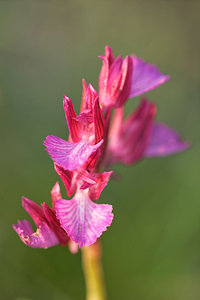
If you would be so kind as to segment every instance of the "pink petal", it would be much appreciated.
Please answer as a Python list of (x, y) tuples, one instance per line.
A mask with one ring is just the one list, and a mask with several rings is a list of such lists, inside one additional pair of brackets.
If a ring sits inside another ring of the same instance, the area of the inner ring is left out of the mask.
[(79, 142), (80, 140), (79, 133), (81, 129), (81, 124), (77, 123), (75, 119), (76, 118), (76, 114), (74, 110), (74, 108), (72, 102), (68, 97), (64, 96), (63, 100), (63, 104), (66, 117), (66, 119), (68, 126), (71, 139), (74, 143)]
[(43, 211), (41, 207), (37, 204), (31, 200), (28, 199), (24, 197), (22, 197), (22, 204), (23, 208), (27, 211), (34, 221), (37, 226), (38, 226), (44, 222), (46, 222), (46, 219)]
[(152, 64), (148, 63), (137, 57), (133, 55), (131, 56), (133, 63), (132, 82), (130, 91), (129, 96), (129, 98), (135, 97), (142, 94), (147, 92), (157, 87), (165, 82), (170, 79), (170, 76), (164, 74), (159, 71), (158, 67)]
[(109, 71), (109, 62), (107, 58), (103, 56), (101, 56), (99, 57), (103, 59), (103, 65), (100, 73), (99, 80), (99, 96), (100, 102), (104, 100), (102, 99), (105, 97), (107, 90), (108, 79)]
[(93, 114), (94, 123), (95, 135), (95, 143), (98, 143), (102, 139), (104, 132), (104, 119), (102, 111), (99, 105), (99, 101), (98, 98), (97, 98), (94, 105)]
[(64, 230), (60, 225), (60, 223), (58, 219), (56, 217), (55, 210), (52, 209), (44, 202), (42, 205), (44, 212), (45, 215), (49, 225), (51, 229), (55, 234), (56, 235), (59, 242), (62, 246), (64, 246), (69, 242), (69, 238), (65, 231)]
[(83, 110), (76, 118), (73, 119), (77, 122), (89, 122), (89, 123), (93, 122), (93, 118), (92, 111), (91, 109), (87, 109)]
[(120, 124), (122, 120), (123, 115), (123, 111), (121, 108), (115, 112), (113, 125), (114, 127), (111, 131), (110, 139), (108, 151), (107, 161), (107, 165), (119, 162), (129, 165), (132, 164), (142, 158), (145, 150), (149, 142), (150, 135), (151, 133), (153, 120), (156, 112), (156, 108), (154, 104), (144, 99), (143, 100), (138, 107), (133, 113), (129, 115), (127, 119)]
[(111, 214), (112, 209), (112, 205), (97, 204), (91, 200), (88, 196), (88, 190), (78, 190), (73, 199), (71, 200), (61, 200), (57, 201), (56, 206), (57, 217), (60, 221), (62, 227), (64, 228), (68, 235), (74, 242), (79, 243), (80, 247), (84, 246), (88, 246), (94, 243), (101, 235), (107, 228), (111, 223), (113, 218), (113, 214)]
[(145, 156), (148, 157), (159, 156), (163, 156), (173, 154), (177, 152), (183, 151), (187, 149), (190, 145), (188, 142), (183, 142), (180, 137), (178, 133), (174, 130), (166, 125), (161, 123), (154, 123), (148, 146), (145, 152)]
[(123, 61), (121, 56), (122, 55), (118, 56), (111, 66), (109, 72), (109, 74), (107, 86), (109, 92), (111, 96), (116, 96), (116, 92), (120, 93), (119, 92), (119, 89), (121, 81), (122, 75), (122, 74), (121, 70)]
[(133, 68), (132, 59), (128, 56), (123, 60), (122, 67), (122, 71), (121, 69), (122, 75), (122, 77), (119, 89), (120, 89), (120, 96), (118, 100), (115, 105), (115, 108), (121, 107), (127, 100), (129, 97), (129, 95), (131, 87), (132, 76)]
[(96, 180), (96, 183), (91, 186), (89, 190), (89, 196), (91, 200), (97, 200), (100, 196), (101, 193), (107, 184), (111, 175), (113, 172), (111, 171), (109, 172), (105, 172), (100, 174), (98, 173), (94, 173), (93, 176)]
[(91, 84), (89, 84), (87, 89), (86, 92), (86, 105), (85, 109), (91, 109), (92, 111), (94, 104), (94, 103), (97, 97), (98, 96), (96, 91)]
[(55, 204), (57, 200), (62, 199), (62, 197), (60, 191), (60, 187), (58, 182), (56, 182), (56, 183), (52, 189), (51, 192), (52, 203), (52, 207), (55, 208)]
[(82, 165), (87, 161), (91, 154), (95, 152), (100, 146), (102, 144), (103, 140), (97, 144), (92, 146), (93, 145), (90, 145), (88, 141), (84, 140), (79, 142), (80, 143), (72, 143), (59, 138), (55, 136), (51, 135), (52, 136), (47, 136), (45, 142), (44, 140), (44, 145), (48, 148), (45, 150), (47, 150), (51, 157), (54, 162), (61, 166), (65, 169), (71, 171)]
[(107, 59), (109, 63), (109, 66), (113, 63), (114, 59), (113, 53), (111, 47), (107, 46), (105, 46), (105, 56)]
[(25, 221), (18, 221), (18, 224), (12, 226), (17, 233), (22, 241), (22, 242), (31, 247), (36, 248), (47, 248), (59, 244), (59, 241), (55, 234), (46, 223), (41, 224), (38, 228), (36, 232), (34, 233), (30, 224), (27, 220), (23, 220)]
[(83, 182), (82, 187), (81, 185), (81, 189), (85, 189), (96, 183), (95, 179), (92, 173), (89, 172), (85, 169), (82, 170), (78, 173), (77, 180), (82, 180)]
[(83, 78), (82, 81), (83, 89), (82, 94), (82, 98), (80, 112), (82, 112), (86, 107), (86, 97), (87, 85), (85, 80)]
[(68, 196), (70, 197), (74, 193), (76, 186), (76, 185), (73, 179), (74, 179), (74, 175), (73, 171), (66, 170), (62, 167), (55, 163), (54, 162), (54, 166), (55, 170), (61, 178), (66, 188)]

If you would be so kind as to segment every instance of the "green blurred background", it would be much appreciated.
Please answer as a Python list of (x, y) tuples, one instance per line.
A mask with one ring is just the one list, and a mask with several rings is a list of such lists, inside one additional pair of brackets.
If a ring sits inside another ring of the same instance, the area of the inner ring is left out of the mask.
[[(74, 300), (84, 299), (85, 291), (80, 252), (73, 256), (68, 249), (58, 246), (47, 250), (31, 249), (22, 243), (12, 228), (12, 224), (19, 219), (30, 219), (21, 206), (21, 196), (23, 195), (39, 203), (45, 201), (50, 205), (50, 191), (57, 180), (61, 184), (63, 197), (67, 197), (62, 182), (54, 171), (52, 161), (44, 150), (43, 141), (47, 135), (52, 134), (63, 138), (67, 138), (67, 129), (62, 104), (62, 98), (64, 93), (72, 99), (77, 111), (80, 103), (82, 88), (81, 78), (84, 78), (98, 89), (98, 78), (102, 62), (98, 56), (104, 53), (104, 45), (111, 45), (116, 56), (120, 53), (124, 56), (133, 53), (159, 66), (162, 71), (172, 76), (172, 80), (148, 94), (149, 98), (157, 103), (158, 109), (157, 119), (167, 123), (178, 130), (184, 139), (192, 141), (193, 145), (189, 151), (170, 157), (145, 160), (133, 167), (116, 166), (115, 170), (123, 176), (121, 182), (110, 181), (100, 200), (113, 205), (115, 217), (112, 226), (103, 235), (103, 262), (109, 300), (195, 300), (200, 299), (200, 249), (199, 144), (200, 90), (199, 80), (200, 60), (200, 1), (194, 1), (30, 1), (22, 1), (0, 1), (0, 71), (1, 171), (0, 250), (0, 298), (4, 300)], [(138, 102), (138, 98), (127, 102), (127, 111), (133, 109)]]

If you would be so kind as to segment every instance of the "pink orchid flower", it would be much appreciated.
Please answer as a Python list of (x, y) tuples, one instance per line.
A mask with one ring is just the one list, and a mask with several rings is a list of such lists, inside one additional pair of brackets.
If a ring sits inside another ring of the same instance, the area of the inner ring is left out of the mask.
[(24, 208), (30, 215), (34, 221), (37, 227), (36, 233), (34, 232), (30, 223), (26, 220), (22, 221), (18, 221), (19, 224), (13, 225), (14, 230), (16, 231), (23, 243), (31, 247), (36, 248), (46, 248), (54, 246), (58, 244), (65, 246), (69, 242), (69, 238), (67, 234), (61, 226), (59, 221), (56, 216), (55, 210), (55, 206), (57, 201), (62, 198), (60, 192), (60, 188), (58, 182), (51, 191), (52, 203), (53, 208), (51, 208), (44, 202), (41, 207), (34, 202), (22, 196), (22, 204)]
[(89, 188), (85, 189), (80, 189), (81, 182), (78, 182), (78, 186), (76, 192), (74, 196), (71, 200), (61, 200), (57, 201), (56, 206), (57, 217), (60, 221), (61, 225), (65, 230), (70, 238), (76, 243), (78, 243), (80, 247), (84, 246), (88, 246), (92, 244), (102, 235), (103, 231), (107, 230), (107, 227), (111, 225), (113, 218), (112, 209), (112, 205), (98, 204), (93, 201), (98, 199), (103, 189), (106, 185), (112, 172), (105, 172), (102, 174), (97, 174), (97, 183)]
[(100, 56), (103, 60), (103, 65), (100, 73), (99, 80), (99, 95), (100, 103), (102, 107), (106, 107), (119, 108), (126, 102), (128, 98), (132, 98), (147, 92), (157, 87), (165, 82), (170, 79), (170, 76), (162, 74), (156, 66), (146, 62), (139, 58), (134, 55), (128, 56), (124, 59), (119, 55), (115, 60), (113, 55), (112, 50), (109, 46), (105, 46), (105, 56)]
[(155, 122), (156, 108), (155, 104), (150, 102), (146, 99), (143, 99), (137, 109), (124, 120), (124, 112), (123, 108), (116, 109), (114, 115), (109, 137), (109, 142), (107, 151), (106, 164), (107, 166), (119, 162), (127, 165), (131, 165), (144, 157), (163, 156), (173, 154), (184, 150), (189, 147), (189, 143), (181, 141), (178, 133), (166, 125), (164, 124)]
[(56, 211), (58, 219), (70, 238), (81, 247), (89, 245), (94, 242), (111, 223), (113, 218), (112, 209), (112, 205), (96, 204), (94, 201), (98, 199), (105, 186), (106, 186), (112, 172), (96, 173), (95, 168), (100, 152), (100, 147), (103, 143), (104, 125), (104, 118), (99, 105), (97, 94), (91, 85), (87, 86), (83, 80), (83, 92), (80, 115), (76, 116), (71, 100), (65, 96), (63, 101), (66, 118), (69, 129), (69, 141), (65, 141), (55, 136), (48, 136), (44, 143), (50, 155), (54, 162), (55, 170), (60, 176), (67, 190), (69, 198), (75, 193), (74, 197), (70, 200), (62, 200), (56, 203)]

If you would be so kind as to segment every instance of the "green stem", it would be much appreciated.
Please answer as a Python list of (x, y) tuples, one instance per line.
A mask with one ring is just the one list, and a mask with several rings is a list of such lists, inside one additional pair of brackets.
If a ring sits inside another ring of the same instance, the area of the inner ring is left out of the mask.
[(101, 245), (99, 241), (96, 242), (96, 243), (88, 247), (83, 247), (81, 248), (82, 254), (82, 261), (83, 269), (85, 277), (86, 285), (86, 300), (106, 300), (106, 295), (103, 277), (103, 273), (101, 261)]

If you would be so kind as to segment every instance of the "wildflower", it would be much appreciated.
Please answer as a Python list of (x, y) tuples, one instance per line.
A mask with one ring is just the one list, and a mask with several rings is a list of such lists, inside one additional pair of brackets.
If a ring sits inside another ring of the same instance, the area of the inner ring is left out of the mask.
[(109, 138), (109, 142), (107, 151), (106, 164), (107, 166), (119, 162), (129, 165), (134, 163), (144, 157), (161, 156), (168, 155), (185, 150), (189, 147), (189, 143), (181, 141), (178, 133), (166, 125), (164, 124), (155, 122), (156, 108), (155, 104), (150, 102), (146, 99), (143, 99), (136, 110), (124, 120), (124, 112), (123, 108), (116, 109), (114, 114), (113, 121), (110, 131)]
[(24, 208), (30, 215), (35, 223), (37, 227), (36, 233), (34, 232), (29, 221), (26, 220), (22, 221), (18, 221), (19, 224), (13, 225), (14, 230), (16, 231), (22, 241), (27, 245), (34, 248), (46, 248), (54, 246), (58, 244), (65, 246), (69, 242), (69, 238), (65, 231), (61, 228), (59, 220), (56, 218), (55, 209), (55, 205), (57, 200), (62, 198), (60, 192), (60, 188), (58, 182), (51, 191), (52, 203), (53, 208), (51, 208), (44, 202), (41, 207), (34, 202), (22, 196), (22, 204)]
[(105, 46), (105, 56), (100, 56), (103, 60), (103, 65), (100, 73), (99, 80), (99, 94), (100, 104), (104, 107), (108, 107), (119, 108), (126, 102), (128, 98), (132, 98), (142, 94), (157, 87), (165, 82), (170, 79), (170, 76), (161, 73), (156, 66), (146, 62), (139, 58), (134, 55), (128, 56), (124, 60), (119, 55), (115, 60), (113, 55), (112, 50), (109, 46)]
[(78, 187), (74, 196), (71, 200), (59, 200), (56, 204), (57, 217), (60, 221), (61, 225), (65, 230), (69, 236), (74, 242), (78, 243), (80, 247), (84, 246), (88, 246), (96, 241), (112, 222), (113, 218), (112, 209), (112, 205), (98, 204), (93, 201), (99, 198), (101, 191), (107, 183), (108, 180), (112, 172), (107, 173), (102, 175), (96, 175), (99, 176), (103, 176), (97, 184), (90, 187), (86, 189), (82, 189)]
[(69, 137), (68, 142), (54, 136), (47, 136), (44, 143), (47, 148), (47, 150), (54, 162), (55, 170), (59, 174), (65, 185), (69, 198), (75, 192), (74, 197), (70, 200), (61, 200), (56, 203), (56, 211), (58, 219), (70, 238), (81, 247), (88, 246), (94, 242), (111, 223), (113, 218), (112, 209), (112, 205), (96, 204), (94, 201), (98, 199), (105, 186), (106, 186), (112, 172), (96, 173), (95, 168), (98, 159), (100, 155), (100, 147), (103, 143), (104, 125), (104, 118), (99, 105), (99, 101), (96, 92), (90, 84), (88, 88), (83, 80), (83, 92), (80, 115), (76, 116), (71, 100), (65, 96), (63, 101), (66, 118), (69, 129)]
[[(164, 124), (155, 122), (156, 108), (155, 104), (143, 99), (135, 111), (134, 111), (124, 120), (124, 105), (128, 98), (136, 97), (160, 85), (169, 79), (169, 76), (162, 74), (156, 66), (152, 65), (133, 55), (122, 60), (121, 56), (115, 59), (111, 48), (106, 45), (105, 56), (101, 56), (103, 63), (99, 79), (99, 97), (90, 83), (87, 87), (84, 79), (81, 106), (79, 116), (75, 111), (71, 99), (64, 96), (63, 103), (66, 119), (69, 130), (69, 136), (67, 141), (52, 135), (47, 136), (44, 144), (54, 163), (55, 170), (61, 178), (66, 188), (69, 201), (61, 198), (58, 182), (52, 190), (52, 209), (46, 203), (42, 203), (42, 208), (32, 201), (22, 197), (22, 204), (25, 209), (32, 217), (38, 229), (34, 234), (29, 221), (19, 221), (17, 225), (12, 225), (23, 242), (32, 247), (46, 248), (58, 244), (64, 245), (68, 244), (73, 253), (77, 252), (77, 247), (88, 246), (94, 243), (111, 224), (113, 219), (112, 205), (96, 203), (108, 182), (112, 172), (98, 173), (101, 168), (108, 167), (112, 164), (120, 162), (128, 165), (132, 164), (145, 157), (168, 155), (187, 149), (189, 145), (187, 142), (182, 142), (177, 132)], [(114, 108), (114, 115), (110, 126), (112, 115), (111, 109)]]

